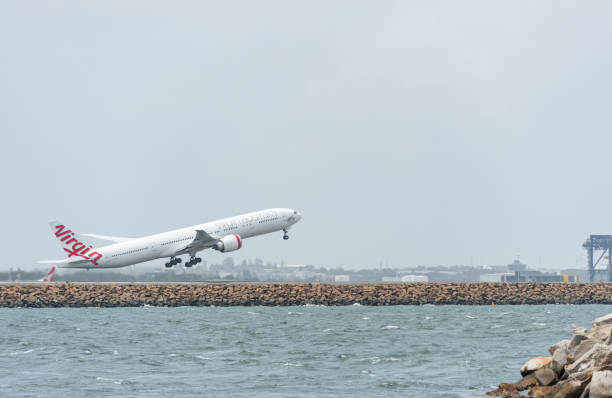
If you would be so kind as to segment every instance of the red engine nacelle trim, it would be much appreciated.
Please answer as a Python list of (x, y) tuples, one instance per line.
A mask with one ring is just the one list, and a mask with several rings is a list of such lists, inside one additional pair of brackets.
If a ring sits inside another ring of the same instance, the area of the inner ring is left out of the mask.
[(229, 252), (233, 251), (238, 250), (242, 247), (242, 240), (240, 236), (236, 234), (227, 235), (220, 239), (218, 241), (213, 247), (215, 249), (222, 252)]

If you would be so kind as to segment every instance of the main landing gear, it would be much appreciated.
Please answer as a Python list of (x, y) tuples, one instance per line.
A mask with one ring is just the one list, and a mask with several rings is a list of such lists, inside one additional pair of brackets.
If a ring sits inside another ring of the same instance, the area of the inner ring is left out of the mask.
[(166, 268), (170, 268), (177, 264), (181, 263), (182, 261), (182, 259), (180, 258), (176, 258), (172, 257), (165, 265)]
[(283, 238), (284, 240), (288, 240), (289, 238), (288, 232), (287, 229), (283, 229), (284, 234)]
[(197, 264), (201, 262), (202, 260), (201, 258), (193, 257), (187, 262), (186, 262), (184, 266), (187, 267), (192, 267), (192, 266)]

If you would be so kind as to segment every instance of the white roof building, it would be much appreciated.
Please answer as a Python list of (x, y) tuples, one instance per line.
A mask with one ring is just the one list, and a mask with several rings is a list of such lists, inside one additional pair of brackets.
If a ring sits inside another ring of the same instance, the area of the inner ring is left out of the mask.
[(337, 282), (350, 282), (350, 275), (335, 275), (334, 277), (334, 281)]

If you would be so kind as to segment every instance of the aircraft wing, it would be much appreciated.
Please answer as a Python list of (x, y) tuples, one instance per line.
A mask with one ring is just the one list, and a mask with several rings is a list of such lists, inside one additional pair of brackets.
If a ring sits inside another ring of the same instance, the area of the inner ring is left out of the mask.
[(202, 230), (196, 230), (196, 236), (192, 242), (184, 248), (178, 251), (175, 255), (179, 255), (189, 253), (189, 255), (193, 257), (198, 252), (205, 249), (213, 247), (219, 240), (209, 235), (206, 231)]
[(101, 235), (93, 234), (82, 234), (80, 235), (85, 236), (103, 240), (114, 242), (116, 243), (128, 241), (133, 239), (134, 238), (117, 237)]

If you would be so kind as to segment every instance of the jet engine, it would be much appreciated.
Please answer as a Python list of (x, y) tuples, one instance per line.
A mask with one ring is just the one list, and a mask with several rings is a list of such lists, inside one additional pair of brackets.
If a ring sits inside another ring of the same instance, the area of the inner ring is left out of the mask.
[(222, 238), (215, 244), (214, 249), (215, 249), (221, 252), (228, 252), (237, 250), (242, 247), (242, 240), (239, 235), (235, 234), (231, 235), (228, 235)]

